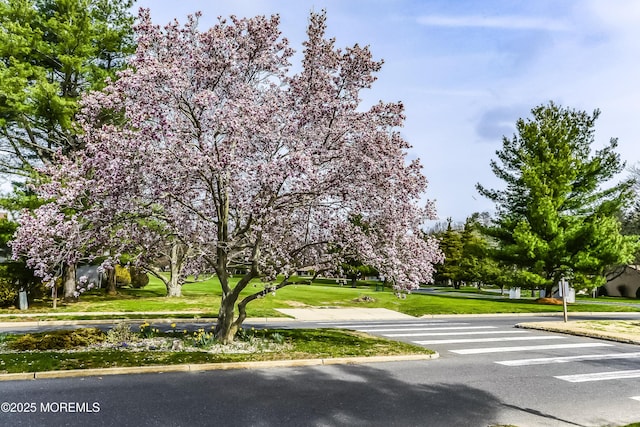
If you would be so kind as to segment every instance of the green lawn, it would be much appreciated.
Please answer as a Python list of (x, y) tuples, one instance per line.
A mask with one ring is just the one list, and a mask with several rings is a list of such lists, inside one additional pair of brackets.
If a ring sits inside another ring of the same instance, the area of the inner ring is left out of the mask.
[[(476, 288), (467, 288), (460, 290), (460, 296), (410, 294), (404, 299), (398, 299), (388, 287), (383, 291), (375, 291), (375, 284), (359, 284), (357, 288), (337, 285), (334, 280), (324, 279), (319, 284), (307, 285), (291, 285), (277, 291), (275, 296), (270, 294), (266, 297), (249, 303), (247, 310), (250, 317), (275, 317), (284, 315), (273, 309), (280, 308), (297, 308), (309, 306), (354, 307), (385, 308), (416, 316), (435, 314), (466, 314), (559, 312), (562, 307), (538, 304), (531, 300), (488, 299), (464, 298), (464, 294)], [(216, 279), (198, 283), (184, 284), (182, 298), (166, 298), (164, 286), (159, 280), (152, 278), (149, 285), (142, 289), (120, 289), (117, 296), (106, 296), (100, 291), (85, 293), (77, 303), (61, 304), (55, 313), (76, 312), (105, 312), (174, 311), (188, 312), (201, 317), (214, 317), (218, 310), (221, 291)], [(578, 303), (569, 306), (570, 311), (596, 312), (609, 311), (640, 311), (638, 308), (619, 305), (607, 305), (589, 304), (592, 298), (579, 298)], [(52, 312), (51, 301), (46, 300), (33, 305), (26, 313), (45, 313)], [(257, 281), (243, 291), (244, 296), (262, 289), (263, 284)], [(0, 313), (10, 314), (25, 313), (15, 309), (2, 309)], [(357, 299), (364, 296), (372, 297), (374, 301), (357, 303)], [(636, 300), (621, 299), (620, 302), (640, 302)], [(605, 301), (619, 301), (609, 298)]]

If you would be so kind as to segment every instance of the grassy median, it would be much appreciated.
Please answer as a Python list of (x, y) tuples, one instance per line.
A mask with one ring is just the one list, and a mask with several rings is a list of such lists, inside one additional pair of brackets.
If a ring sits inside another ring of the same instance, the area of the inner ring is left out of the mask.
[[(430, 355), (433, 351), (414, 345), (371, 336), (363, 333), (331, 329), (274, 329), (244, 331), (238, 335), (237, 346), (221, 346), (207, 338), (207, 331), (193, 331), (153, 332), (149, 334), (134, 333), (124, 340), (109, 340), (108, 335), (95, 330), (75, 331), (60, 331), (18, 335), (0, 335), (0, 373), (14, 373), (97, 368), (130, 367), (156, 365), (189, 364), (331, 358), (409, 355), (419, 354)], [(17, 343), (23, 345), (33, 343), (43, 349), (16, 350)], [(72, 334), (81, 336), (73, 338), (69, 339)]]

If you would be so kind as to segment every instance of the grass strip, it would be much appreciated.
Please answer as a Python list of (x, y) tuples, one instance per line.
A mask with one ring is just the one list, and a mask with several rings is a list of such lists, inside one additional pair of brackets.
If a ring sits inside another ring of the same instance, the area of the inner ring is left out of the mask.
[[(305, 359), (316, 358), (361, 357), (422, 354), (433, 354), (433, 351), (414, 345), (372, 336), (358, 332), (329, 329), (271, 329), (270, 333), (278, 332), (291, 346), (286, 351), (276, 352), (260, 352), (245, 354), (214, 354), (204, 351), (129, 351), (125, 349), (61, 351), (34, 351), (15, 353), (0, 353), (0, 373), (16, 373), (79, 369), (147, 366), (158, 365), (216, 363)], [(15, 339), (14, 335), (6, 339)]]
[(610, 320), (590, 320), (586, 321), (571, 321), (567, 322), (557, 321), (534, 322), (521, 323), (515, 326), (521, 328), (542, 330), (546, 331), (563, 333), (571, 335), (584, 336), (593, 338), (609, 340), (634, 344), (640, 344), (640, 322), (636, 321)]

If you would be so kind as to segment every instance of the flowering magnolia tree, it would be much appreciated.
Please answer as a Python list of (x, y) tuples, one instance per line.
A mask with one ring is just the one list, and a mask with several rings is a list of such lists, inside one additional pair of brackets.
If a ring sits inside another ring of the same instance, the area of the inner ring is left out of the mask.
[[(162, 28), (152, 25), (148, 10), (141, 10), (137, 27), (138, 49), (127, 71), (121, 72), (117, 81), (85, 98), (82, 122), (86, 150), (49, 173), (50, 181), (38, 190), (52, 201), (30, 216), (26, 214), (13, 246), (15, 256), (26, 256), (40, 275), (55, 279), (56, 267), (92, 253), (134, 253), (141, 264), (156, 257), (158, 248), (180, 248), (169, 292), (188, 274), (215, 272), (223, 290), (215, 334), (222, 342), (230, 342), (246, 316), (246, 304), (295, 281), (294, 272), (302, 267), (324, 272), (336, 268), (345, 257), (356, 258), (374, 267), (400, 290), (409, 290), (432, 280), (433, 264), (442, 261), (436, 241), (422, 236), (418, 227), (434, 214), (432, 205), (418, 205), (427, 185), (418, 161), (406, 162), (407, 143), (396, 130), (404, 121), (401, 103), (379, 103), (365, 110), (360, 104), (360, 91), (370, 87), (382, 63), (374, 61), (368, 48), (356, 45), (343, 50), (334, 47), (334, 41), (325, 37), (325, 13), (311, 14), (300, 73), (292, 75), (288, 69), (292, 51), (278, 29), (279, 17), (223, 20), (204, 33), (197, 30), (197, 15), (182, 27), (176, 22)], [(257, 293), (239, 297), (250, 281), (260, 278), (266, 283)], [(231, 278), (231, 272), (241, 272), (238, 278)]]

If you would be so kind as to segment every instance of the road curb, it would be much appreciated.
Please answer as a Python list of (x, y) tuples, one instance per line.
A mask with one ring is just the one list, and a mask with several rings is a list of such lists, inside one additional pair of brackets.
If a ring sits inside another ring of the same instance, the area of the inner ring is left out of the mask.
[(568, 335), (584, 337), (622, 343), (640, 345), (640, 338), (637, 339), (625, 337), (594, 330), (569, 329), (553, 325), (546, 325), (535, 322), (529, 322), (525, 323), (520, 323), (515, 325), (516, 328), (524, 329), (537, 330), (548, 332), (560, 333)]
[(0, 381), (4, 381), (25, 380), (30, 380), (34, 379), (35, 375), (34, 373), (8, 373), (6, 374), (0, 374)]
[[(462, 317), (478, 318), (489, 317), (562, 317), (564, 312), (560, 311), (558, 312), (526, 313), (494, 313), (472, 314), (443, 314), (423, 315), (417, 319), (455, 318)], [(640, 316), (640, 312), (628, 311), (630, 312), (569, 312), (569, 317), (574, 316), (607, 316), (636, 315)]]
[(97, 376), (142, 374), (150, 373), (185, 372), (197, 372), (217, 370), (252, 369), (264, 369), (271, 368), (317, 366), (325, 365), (379, 363), (409, 361), (431, 360), (439, 358), (439, 353), (428, 354), (361, 357), (350, 357), (315, 359), (304, 359), (218, 363), (167, 365), (162, 365), (131, 367), (84, 369), (19, 373), (0, 374), (0, 381), (34, 380), (41, 379), (67, 378)]

